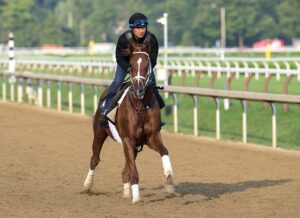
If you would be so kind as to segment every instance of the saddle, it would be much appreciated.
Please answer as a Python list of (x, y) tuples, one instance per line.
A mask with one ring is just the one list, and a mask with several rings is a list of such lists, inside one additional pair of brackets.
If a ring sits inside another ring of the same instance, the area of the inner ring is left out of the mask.
[[(130, 81), (127, 81), (122, 84), (115, 93), (113, 93), (111, 94), (115, 96), (112, 97), (112, 101), (109, 108), (106, 110), (108, 111), (107, 114), (106, 114), (110, 121), (111, 120), (114, 124), (114, 118), (116, 111), (117, 110), (115, 110), (119, 103), (118, 103), (120, 99), (123, 95), (125, 91), (130, 85), (131, 84)], [(106, 94), (101, 100), (101, 103), (107, 96)], [(113, 110), (114, 111), (113, 116), (111, 118)]]

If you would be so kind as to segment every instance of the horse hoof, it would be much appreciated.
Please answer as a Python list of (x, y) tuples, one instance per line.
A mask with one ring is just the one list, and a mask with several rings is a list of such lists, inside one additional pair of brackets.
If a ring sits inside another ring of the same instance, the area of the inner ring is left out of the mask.
[(138, 197), (136, 197), (132, 199), (132, 204), (135, 204), (140, 201), (140, 198)]
[(90, 191), (91, 187), (92, 189), (93, 183), (93, 177), (95, 172), (93, 171), (95, 170), (89, 170), (89, 171), (84, 183), (84, 191), (88, 191), (86, 192)]
[(93, 185), (93, 182), (91, 181), (87, 181), (87, 179), (84, 183), (84, 191), (89, 192)]
[(176, 186), (172, 185), (167, 184), (166, 187), (167, 192), (171, 194), (174, 194), (175, 192), (175, 187)]

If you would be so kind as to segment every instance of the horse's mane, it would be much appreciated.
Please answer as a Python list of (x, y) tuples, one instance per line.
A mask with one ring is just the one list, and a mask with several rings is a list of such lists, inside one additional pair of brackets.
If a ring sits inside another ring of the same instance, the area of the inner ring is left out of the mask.
[(151, 49), (151, 45), (150, 42), (148, 42), (145, 44), (139, 44), (129, 41), (128, 44), (128, 48), (122, 50), (122, 55), (124, 56), (128, 56), (132, 55), (133, 52), (145, 52), (149, 53)]

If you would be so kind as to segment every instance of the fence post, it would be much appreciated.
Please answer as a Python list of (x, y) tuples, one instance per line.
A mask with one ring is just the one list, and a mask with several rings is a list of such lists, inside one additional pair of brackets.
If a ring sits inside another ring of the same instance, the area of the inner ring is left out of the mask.
[[(274, 62), (274, 64), (277, 70), (280, 70), (280, 65), (276, 62)], [(276, 76), (276, 80), (279, 81), (280, 79), (280, 73), (277, 73)]]
[(9, 58), (9, 72), (11, 75), (9, 79), (10, 87), (10, 100), (13, 101), (14, 101), (15, 96), (14, 89), (14, 85), (16, 81), (14, 74), (15, 72), (15, 68), (14, 51), (14, 36), (12, 32), (9, 32), (9, 36), (8, 46), (9, 50), (8, 54)]
[(220, 103), (219, 98), (215, 97), (212, 99), (214, 99), (216, 106), (216, 139), (219, 140), (220, 140)]
[(18, 103), (22, 103), (23, 101), (23, 80), (24, 79), (20, 78), (18, 80)]
[(43, 105), (43, 91), (42, 84), (42, 80), (39, 79), (38, 82), (38, 103), (41, 108)]
[[(269, 84), (273, 76), (274, 75), (270, 74), (266, 73), (264, 82), (264, 86), (263, 89), (265, 93), (267, 93), (269, 88)], [(267, 105), (266, 103), (265, 103), (262, 104), (265, 106), (266, 109)]]
[[(239, 63), (236, 61), (234, 62), (235, 68), (239, 69)], [(236, 71), (235, 74), (236, 79), (239, 79), (239, 76), (240, 72), (238, 71)]]
[(276, 120), (276, 108), (274, 103), (270, 103), (270, 105), (272, 109), (272, 147), (275, 148), (277, 147), (277, 135)]
[(97, 86), (95, 85), (93, 85), (94, 95), (94, 112), (96, 112), (98, 107), (98, 99), (97, 95), (98, 93)]
[(5, 101), (6, 101), (6, 77), (7, 76), (3, 75), (2, 80), (2, 100)]
[(177, 133), (178, 131), (178, 105), (177, 98), (175, 93), (172, 93), (173, 100), (174, 104), (173, 103), (174, 118), (173, 116), (174, 122), (174, 132)]
[(51, 106), (51, 92), (50, 87), (51, 89), (50, 85), (51, 87), (51, 83), (48, 79), (47, 84), (47, 107), (50, 108)]
[(85, 113), (85, 101), (84, 88), (84, 84), (82, 83), (80, 84), (81, 90), (81, 114), (84, 115)]
[(197, 136), (198, 134), (198, 96), (194, 95), (192, 96), (193, 98), (193, 102), (194, 104), (193, 111), (194, 117), (193, 115), (194, 119), (194, 135)]
[(57, 83), (58, 87), (57, 94), (57, 108), (60, 112), (62, 108), (61, 101), (61, 83), (59, 80)]
[[(255, 70), (260, 68), (259, 67), (259, 66), (256, 61), (251, 62), (253, 63)], [(259, 80), (259, 74), (257, 71), (255, 74), (255, 80)]]
[[(283, 87), (283, 94), (288, 94), (288, 87), (290, 83), (293, 78), (293, 75), (287, 75), (287, 77), (284, 82)], [(284, 103), (283, 106), (285, 112), (289, 111), (288, 110), (288, 103)]]
[(242, 107), (243, 111), (242, 120), (242, 125), (243, 139), (243, 143), (247, 143), (247, 104), (245, 100), (241, 100)]
[(70, 81), (68, 84), (69, 89), (68, 92), (68, 96), (69, 102), (68, 100), (69, 104), (69, 112), (72, 113), (73, 111), (73, 94), (72, 90), (73, 92), (72, 84)]

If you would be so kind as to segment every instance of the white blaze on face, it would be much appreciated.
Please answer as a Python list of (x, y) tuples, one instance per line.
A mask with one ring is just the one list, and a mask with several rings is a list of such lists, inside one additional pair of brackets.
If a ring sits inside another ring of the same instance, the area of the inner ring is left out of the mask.
[(140, 78), (140, 66), (142, 62), (142, 58), (139, 58), (137, 62), (138, 66), (138, 78)]
[(142, 62), (142, 58), (139, 58), (137, 61), (138, 66), (138, 70), (136, 78), (137, 78), (139, 84), (141, 78), (142, 78), (140, 75), (140, 67)]

